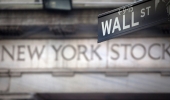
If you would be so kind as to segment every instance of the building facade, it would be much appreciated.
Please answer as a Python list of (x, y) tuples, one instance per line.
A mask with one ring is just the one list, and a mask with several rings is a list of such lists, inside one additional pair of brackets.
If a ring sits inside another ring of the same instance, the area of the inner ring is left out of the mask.
[[(1, 5), (0, 10), (0, 71), (0, 99), (9, 100), (23, 99), (24, 100), (48, 100), (50, 99), (73, 100), (81, 99), (79, 100), (89, 99), (110, 100), (114, 99), (118, 100), (122, 99), (129, 100), (139, 99), (146, 100), (156, 98), (162, 100), (169, 100), (170, 86), (170, 35), (169, 22), (167, 22), (117, 38), (101, 43), (97, 43), (97, 35), (98, 25), (97, 15), (123, 5), (133, 3), (133, 0), (125, 0), (120, 2), (119, 0), (96, 1), (80, 0), (73, 0), (73, 10), (69, 11), (51, 11), (42, 9), (41, 1), (30, 0), (29, 2), (13, 0), (13, 4), (9, 6), (9, 0), (0, 0)], [(23, 6), (17, 6), (18, 1)]]

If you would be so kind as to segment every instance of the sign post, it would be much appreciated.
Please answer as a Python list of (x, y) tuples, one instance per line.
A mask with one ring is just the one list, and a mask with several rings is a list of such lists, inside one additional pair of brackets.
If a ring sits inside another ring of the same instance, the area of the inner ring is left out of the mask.
[(98, 42), (100, 42), (114, 38), (118, 36), (124, 35), (132, 32), (137, 31), (141, 29), (147, 28), (161, 23), (164, 22), (168, 21), (169, 11), (169, 2), (170, 0), (163, 0), (165, 1), (159, 0), (146, 0), (144, 1), (136, 2), (136, 3), (119, 8), (105, 13), (99, 15), (98, 18)]

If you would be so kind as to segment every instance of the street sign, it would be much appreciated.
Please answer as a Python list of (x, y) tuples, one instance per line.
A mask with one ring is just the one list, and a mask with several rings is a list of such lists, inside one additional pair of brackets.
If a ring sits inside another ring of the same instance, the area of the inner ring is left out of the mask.
[(169, 12), (170, 0), (147, 0), (143, 1), (137, 2), (136, 3), (119, 8), (105, 13), (99, 15), (98, 18), (98, 42), (100, 42), (114, 38), (122, 35), (126, 34), (146, 28), (168, 21)]

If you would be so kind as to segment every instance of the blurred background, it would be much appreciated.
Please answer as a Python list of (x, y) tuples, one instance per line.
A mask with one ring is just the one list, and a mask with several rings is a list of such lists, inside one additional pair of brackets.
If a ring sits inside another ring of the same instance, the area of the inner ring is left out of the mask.
[[(141, 1), (143, 0), (0, 0), (0, 99), (3, 100), (170, 100), (170, 33), (169, 22), (167, 22), (145, 29), (101, 43), (97, 43), (98, 19), (99, 14), (115, 9), (119, 7)], [(169, 9), (169, 2), (167, 5), (167, 9)]]

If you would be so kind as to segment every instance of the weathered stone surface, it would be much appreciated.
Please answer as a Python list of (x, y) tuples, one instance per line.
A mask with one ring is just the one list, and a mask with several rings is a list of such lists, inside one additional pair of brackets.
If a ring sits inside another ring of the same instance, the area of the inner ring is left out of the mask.
[(41, 75), (33, 74), (26, 74), (21, 77), (11, 79), (10, 88), (10, 93), (60, 93), (169, 93), (170, 91), (170, 77), (163, 77), (159, 75), (161, 74), (148, 74), (144, 73), (146, 74), (131, 74), (127, 77), (118, 77), (120, 76), (114, 77), (107, 77), (102, 74), (78, 74), (73, 77), (54, 77), (49, 74), (39, 74)]
[[(72, 3), (73, 9), (88, 8), (113, 8), (122, 6), (133, 3), (135, 1), (133, 0), (120, 0), (122, 1), (118, 0), (99, 0), (101, 1), (97, 0), (72, 0)], [(43, 8), (42, 4), (42, 0), (1, 0), (0, 3), (0, 9), (3, 10), (14, 10), (27, 9), (38, 10), (38, 9), (42, 10)]]
[(9, 91), (10, 86), (9, 88), (10, 84), (10, 78), (8, 77), (1, 77), (0, 80), (0, 92), (3, 93), (4, 91), (4, 93)]
[(46, 25), (69, 25), (86, 24), (94, 24), (96, 25), (98, 21), (97, 20), (98, 13), (99, 14), (103, 12), (107, 11), (109, 10), (104, 10), (100, 9), (96, 10), (88, 9), (90, 10), (77, 10), (79, 9), (68, 12), (62, 12), (56, 11), (56, 12), (40, 11), (35, 10), (23, 11), (0, 11), (1, 12), (0, 19), (0, 25), (3, 26), (7, 25), (11, 26), (15, 25), (13, 26), (20, 25), (18, 26), (27, 25)]

